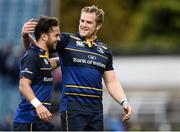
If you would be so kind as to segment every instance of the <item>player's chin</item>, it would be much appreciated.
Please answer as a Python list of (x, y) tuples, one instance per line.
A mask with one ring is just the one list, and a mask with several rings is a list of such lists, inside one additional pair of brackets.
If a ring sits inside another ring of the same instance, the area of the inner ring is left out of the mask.
[(84, 37), (88, 37), (87, 36), (88, 33), (84, 31), (81, 31), (79, 32), (80, 36)]
[(55, 44), (54, 44), (50, 46), (49, 47), (49, 52), (53, 52), (57, 49), (56, 48), (57, 43)]

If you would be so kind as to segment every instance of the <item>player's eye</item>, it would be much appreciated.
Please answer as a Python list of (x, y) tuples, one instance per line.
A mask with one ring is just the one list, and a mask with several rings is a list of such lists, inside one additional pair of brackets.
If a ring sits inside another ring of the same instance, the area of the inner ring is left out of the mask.
[(84, 20), (81, 19), (80, 21), (82, 22), (80, 23), (84, 23)]

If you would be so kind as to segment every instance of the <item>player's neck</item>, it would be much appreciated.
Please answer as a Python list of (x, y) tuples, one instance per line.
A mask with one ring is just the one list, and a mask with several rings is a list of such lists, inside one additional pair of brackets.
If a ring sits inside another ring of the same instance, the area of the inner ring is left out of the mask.
[(38, 41), (37, 40), (36, 45), (47, 52), (49, 52), (49, 51), (45, 43), (43, 42)]
[(98, 37), (95, 35), (92, 36), (88, 38), (85, 38), (86, 41), (92, 42)]

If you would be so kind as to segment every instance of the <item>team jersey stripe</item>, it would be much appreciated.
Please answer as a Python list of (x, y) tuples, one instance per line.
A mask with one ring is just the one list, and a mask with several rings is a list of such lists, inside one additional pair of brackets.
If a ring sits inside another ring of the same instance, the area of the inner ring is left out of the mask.
[(68, 88), (79, 88), (86, 89), (99, 91), (103, 91), (104, 90), (92, 87), (81, 86), (75, 85), (64, 85)]
[(47, 54), (43, 55), (39, 55), (40, 58), (45, 58), (49, 59), (49, 55)]
[(68, 120), (68, 111), (66, 109), (66, 130), (69, 131)]
[(71, 35), (70, 37), (75, 39), (78, 40), (82, 40), (79, 38)]
[(80, 52), (88, 53), (102, 57), (106, 59), (108, 59), (108, 57), (95, 53), (88, 51), (81, 50), (72, 48), (65, 48), (66, 50), (70, 50)]
[(69, 93), (67, 92), (64, 94), (69, 95), (77, 96), (90, 97), (97, 98), (101, 98), (101, 96), (94, 95), (86, 94), (73, 93)]
[(52, 68), (40, 68), (40, 70), (52, 70)]
[(32, 132), (32, 125), (33, 125), (31, 121), (30, 128), (30, 132)]

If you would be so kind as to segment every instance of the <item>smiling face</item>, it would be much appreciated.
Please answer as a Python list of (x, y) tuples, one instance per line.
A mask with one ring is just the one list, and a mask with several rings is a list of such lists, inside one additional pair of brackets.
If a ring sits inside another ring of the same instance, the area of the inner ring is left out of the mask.
[(49, 50), (54, 50), (56, 45), (57, 45), (57, 41), (60, 40), (60, 30), (58, 26), (53, 26), (55, 27), (52, 27), (51, 31), (47, 34), (48, 38), (46, 42), (46, 46), (47, 46)]
[(80, 36), (90, 39), (94, 39), (97, 33), (101, 26), (102, 25), (97, 25), (96, 20), (96, 14), (94, 13), (83, 12), (81, 15), (79, 23), (79, 32)]

